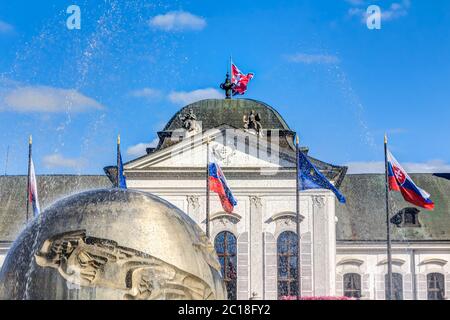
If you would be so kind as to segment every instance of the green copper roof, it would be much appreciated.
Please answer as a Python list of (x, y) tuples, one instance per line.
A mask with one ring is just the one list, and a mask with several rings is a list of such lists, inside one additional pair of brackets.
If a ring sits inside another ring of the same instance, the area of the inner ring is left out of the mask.
[(218, 127), (224, 124), (237, 128), (243, 128), (243, 116), (253, 110), (259, 113), (261, 117), (261, 124), (263, 129), (269, 129), (290, 130), (290, 128), (278, 112), (270, 106), (262, 102), (249, 99), (206, 99), (187, 105), (177, 112), (167, 124), (163, 131), (172, 131), (176, 129), (182, 128), (182, 124), (178, 116), (188, 113), (189, 109), (192, 109), (197, 118), (197, 121), (202, 121), (202, 130), (207, 130)]
[[(25, 225), (26, 221), (26, 198), (27, 176), (0, 176), (0, 241), (13, 241)], [(58, 175), (54, 176), (37, 176), (39, 202), (42, 210), (60, 198), (66, 196), (90, 189), (111, 187), (111, 184), (106, 176), (86, 176), (64, 175)], [(32, 210), (30, 209), (30, 214), (32, 219)]]
[[(340, 189), (347, 199), (347, 204), (343, 205), (337, 204), (336, 213), (338, 219), (336, 236), (338, 240), (352, 240), (371, 241), (386, 240), (385, 178), (383, 174), (363, 174), (361, 175), (347, 175), (344, 179)], [(435, 203), (435, 211), (429, 211), (420, 208), (419, 219), (421, 228), (401, 228), (391, 225), (393, 239), (410, 241), (419, 240), (450, 240), (450, 174), (411, 174), (411, 177), (417, 185), (431, 194), (431, 198)], [(391, 192), (391, 216), (404, 208), (415, 206), (404, 201), (400, 193)]]

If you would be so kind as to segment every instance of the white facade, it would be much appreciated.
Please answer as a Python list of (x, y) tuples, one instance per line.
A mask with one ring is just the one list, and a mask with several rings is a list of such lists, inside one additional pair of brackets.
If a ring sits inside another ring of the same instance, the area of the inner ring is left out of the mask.
[[(210, 201), (211, 241), (221, 231), (230, 231), (237, 239), (237, 299), (277, 299), (277, 238), (284, 231), (296, 232), (296, 199), (295, 160), (288, 157), (272, 158), (260, 153), (256, 156), (255, 144), (256, 136), (246, 133), (250, 140), (248, 151), (225, 147), (220, 138), (210, 144), (210, 149), (223, 169), (238, 204), (232, 214), (224, 213), (217, 195), (211, 193)], [(300, 240), (301, 292), (303, 296), (344, 296), (344, 274), (355, 273), (361, 277), (361, 299), (385, 299), (384, 277), (387, 271), (385, 242), (336, 242), (336, 222), (335, 209), (337, 204), (332, 192), (324, 190), (315, 190), (300, 193)], [(131, 162), (125, 166), (128, 187), (153, 193), (177, 206), (185, 212), (205, 231), (206, 177), (206, 138), (200, 134)], [(427, 276), (432, 273), (444, 274), (445, 298), (450, 299), (450, 242), (423, 241), (404, 244), (394, 243), (393, 248), (393, 272), (402, 274), (403, 299), (427, 299)], [(3, 262), (11, 243), (0, 243), (0, 266)], [(218, 129), (208, 133), (209, 138), (219, 137), (223, 131)]]

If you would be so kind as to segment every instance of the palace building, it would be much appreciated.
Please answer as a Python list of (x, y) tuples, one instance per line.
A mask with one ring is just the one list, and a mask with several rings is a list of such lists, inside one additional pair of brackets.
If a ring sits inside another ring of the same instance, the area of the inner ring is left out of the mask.
[[(296, 160), (294, 140), (295, 134), (277, 111), (265, 103), (247, 99), (209, 99), (193, 103), (179, 110), (159, 133), (158, 147), (147, 149), (147, 154), (123, 165), (128, 188), (145, 191), (158, 195), (186, 212), (202, 229), (206, 230), (206, 165), (208, 156), (220, 165), (238, 203), (231, 214), (224, 212), (217, 194), (210, 194), (210, 237), (218, 255), (230, 299), (277, 299), (298, 294), (297, 268), (301, 268), (300, 292), (302, 296), (346, 296), (364, 299), (386, 299), (385, 283), (387, 270), (386, 247), (386, 228), (384, 174), (350, 175), (345, 167), (314, 158), (314, 146), (302, 148), (312, 162), (346, 197), (348, 203), (340, 204), (330, 190), (309, 190), (300, 193), (300, 235), (296, 234)], [(411, 174), (417, 184), (431, 194), (436, 206), (434, 212), (426, 212), (403, 201), (400, 194), (392, 194), (393, 279), (395, 299), (450, 299), (450, 174)], [(25, 206), (26, 176), (7, 176), (0, 179), (0, 265), (14, 240), (25, 225)], [(44, 208), (58, 198), (84, 190), (115, 185), (117, 167), (105, 167), (106, 176), (38, 176), (38, 190), (41, 204)], [(300, 251), (300, 265), (296, 265), (298, 251)], [(300, 236), (300, 250), (296, 249)]]

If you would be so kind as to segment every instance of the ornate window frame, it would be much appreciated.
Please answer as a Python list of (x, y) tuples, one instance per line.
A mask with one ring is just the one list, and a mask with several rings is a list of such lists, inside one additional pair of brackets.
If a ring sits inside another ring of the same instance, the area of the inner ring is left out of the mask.
[(344, 275), (353, 273), (358, 274), (361, 278), (361, 295), (360, 299), (365, 299), (369, 298), (370, 293), (367, 289), (369, 279), (367, 278), (370, 276), (366, 269), (367, 264), (364, 260), (353, 257), (344, 257), (338, 261), (336, 265), (336, 293), (343, 296), (345, 291), (344, 284)]
[[(280, 280), (280, 264), (279, 260), (281, 255), (279, 249), (279, 242), (280, 238), (283, 234), (284, 233), (289, 233), (294, 235), (299, 239), (297, 233), (291, 230), (285, 230), (277, 235), (275, 239), (276, 239), (276, 245), (277, 267), (276, 279), (277, 287), (277, 295), (279, 299), (280, 297), (279, 286), (280, 281), (286, 282), (287, 281), (289, 287), (288, 288), (289, 293), (291, 291), (290, 286), (291, 282), (297, 282), (297, 291), (298, 289), (298, 285), (297, 272), (292, 276), (288, 270), (288, 274), (289, 276), (285, 279), (284, 280)], [(282, 256), (287, 256), (289, 260), (289, 258), (293, 257), (297, 258), (298, 253), (299, 255), (298, 249), (297, 251), (292, 253), (289, 247), (288, 249), (288, 253)], [(297, 268), (301, 268), (301, 262), (300, 265), (297, 265)], [(288, 262), (289, 265), (289, 261)]]
[[(274, 214), (268, 219), (264, 222), (269, 223), (275, 223), (275, 230), (273, 234), (276, 240), (283, 232), (288, 231), (294, 232), (296, 235), (296, 222), (295, 222), (297, 215), (295, 212), (289, 211), (283, 211)], [(299, 217), (299, 223), (301, 223), (306, 217), (300, 214)], [(301, 234), (300, 239), (301, 241)]]
[[(224, 246), (227, 242), (225, 237), (227, 234), (231, 234), (234, 238), (235, 245), (234, 260), (235, 261), (234, 266), (235, 270), (234, 287), (235, 294), (234, 292), (235, 299), (232, 300), (234, 300), (237, 298), (238, 288), (237, 289), (238, 279), (238, 238), (235, 233), (232, 232), (228, 230), (224, 230), (222, 231), (217, 233), (214, 237), (214, 248), (216, 251), (216, 241), (218, 236), (222, 233), (224, 233), (224, 239), (225, 241)], [(225, 253), (221, 254), (216, 253), (219, 258), (222, 254), (224, 256), (224, 262), (227, 256), (229, 256), (229, 252), (223, 252)], [(225, 279), (227, 275), (223, 274), (225, 284), (226, 283), (232, 281), (234, 280), (232, 279)], [(226, 268), (224, 268), (225, 270), (226, 272)], [(226, 246), (225, 249), (226, 251)], [(222, 270), (222, 265), (221, 268)]]
[(236, 236), (238, 236), (237, 224), (241, 221), (242, 217), (238, 214), (234, 213), (228, 213), (221, 211), (211, 214), (210, 217), (210, 222), (212, 226), (212, 230), (211, 237), (213, 240), (220, 232), (227, 231), (232, 233)]

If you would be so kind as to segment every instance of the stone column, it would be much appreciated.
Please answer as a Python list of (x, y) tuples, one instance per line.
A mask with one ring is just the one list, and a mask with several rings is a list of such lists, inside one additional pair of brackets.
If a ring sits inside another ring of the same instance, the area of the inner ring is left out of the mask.
[(335, 220), (335, 207), (334, 197), (327, 195), (317, 195), (312, 196), (313, 202), (313, 211), (312, 215), (313, 219), (313, 273), (314, 277), (313, 284), (314, 289), (313, 291), (315, 296), (334, 296), (336, 283), (336, 265), (335, 261), (336, 251)]
[(263, 264), (263, 245), (262, 241), (263, 239), (262, 216), (262, 202), (260, 197), (252, 196), (250, 198), (250, 228), (249, 226), (250, 234), (250, 247), (249, 245), (250, 253), (250, 293), (249, 298), (256, 299), (254, 300), (262, 299), (263, 295), (263, 281), (264, 275)]

